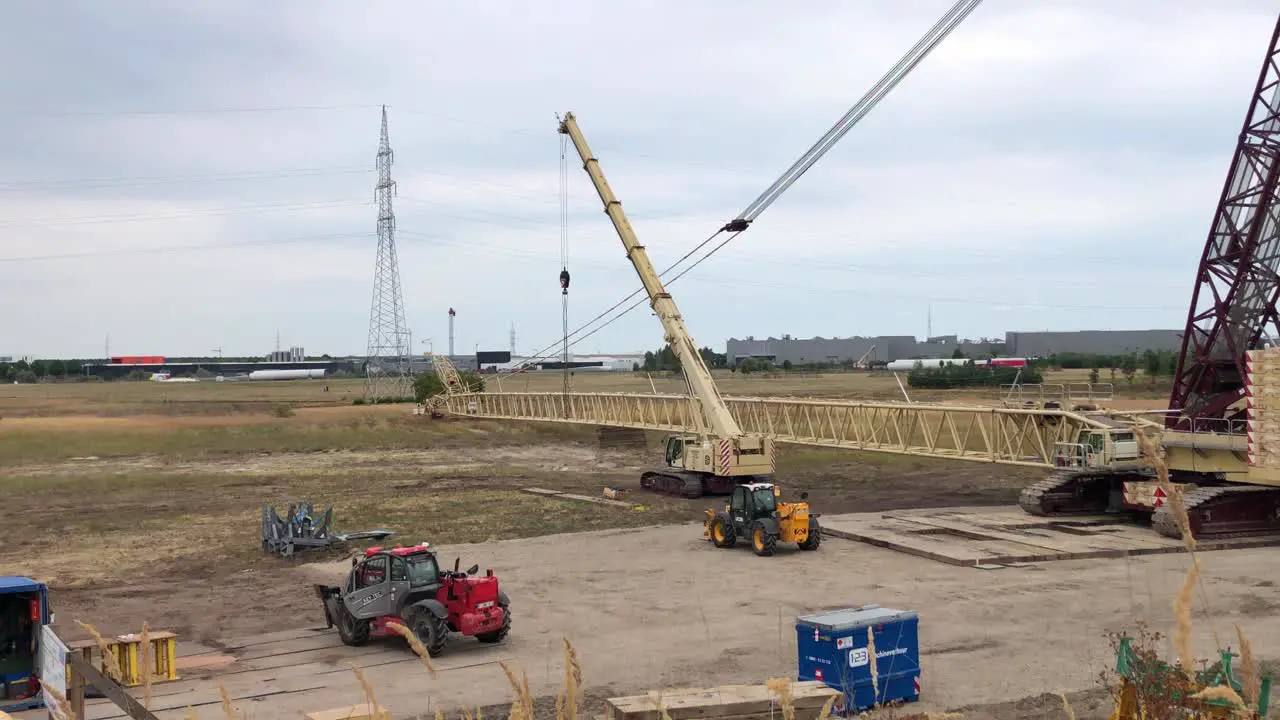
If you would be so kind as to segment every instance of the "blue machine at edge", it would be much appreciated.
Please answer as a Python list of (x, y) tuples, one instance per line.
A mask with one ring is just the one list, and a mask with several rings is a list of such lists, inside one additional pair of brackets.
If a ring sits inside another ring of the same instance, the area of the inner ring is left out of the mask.
[(39, 684), (36, 679), (40, 655), (39, 648), (41, 628), (51, 622), (47, 586), (24, 576), (0, 576), (0, 712), (14, 712), (42, 707), (43, 701)]
[[(878, 704), (919, 700), (920, 676), (917, 612), (884, 608), (878, 605), (865, 606), (797, 617), (798, 681), (818, 681), (844, 693), (843, 703), (837, 703), (837, 710), (847, 714), (864, 710)], [(872, 682), (867, 628), (871, 628), (875, 648), (878, 692)]]

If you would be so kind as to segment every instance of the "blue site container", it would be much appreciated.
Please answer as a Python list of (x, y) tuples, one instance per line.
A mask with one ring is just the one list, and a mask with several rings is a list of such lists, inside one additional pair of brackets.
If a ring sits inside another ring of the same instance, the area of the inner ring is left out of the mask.
[(3, 644), (0, 648), (0, 712), (16, 712), (40, 707), (42, 703), (40, 688), (37, 681), (41, 627), (50, 623), (47, 586), (27, 577), (13, 576), (0, 576), (0, 640)]
[[(920, 676), (917, 612), (883, 608), (877, 604), (797, 617), (798, 681), (817, 680), (844, 693), (843, 702), (838, 702), (836, 709), (844, 713), (861, 711), (878, 704), (919, 700)], [(876, 654), (877, 686), (872, 686), (867, 628), (871, 628)]]

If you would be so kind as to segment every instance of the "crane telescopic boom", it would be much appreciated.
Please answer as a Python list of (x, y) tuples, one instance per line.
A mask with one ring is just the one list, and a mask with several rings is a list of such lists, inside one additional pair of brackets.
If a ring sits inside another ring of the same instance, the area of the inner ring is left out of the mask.
[(697, 497), (707, 493), (728, 495), (738, 483), (762, 480), (773, 474), (775, 460), (773, 439), (764, 435), (744, 433), (719, 391), (671, 296), (667, 291), (613, 193), (577, 124), (575, 116), (570, 112), (560, 121), (559, 132), (567, 135), (574, 145), (634, 268), (641, 281), (651, 306), (663, 325), (666, 341), (675, 353), (694, 399), (696, 434), (671, 435), (666, 438), (666, 467), (644, 472), (640, 480), (642, 487), (669, 494)]
[(622, 242), (629, 260), (639, 276), (652, 308), (659, 318), (665, 331), (665, 339), (675, 354), (694, 394), (699, 401), (702, 416), (708, 430), (718, 436), (726, 438), (740, 437), (744, 434), (723, 399), (671, 296), (667, 291), (612, 191), (577, 124), (574, 114), (568, 111), (561, 122), (559, 131), (567, 135), (575, 147), (614, 227)]

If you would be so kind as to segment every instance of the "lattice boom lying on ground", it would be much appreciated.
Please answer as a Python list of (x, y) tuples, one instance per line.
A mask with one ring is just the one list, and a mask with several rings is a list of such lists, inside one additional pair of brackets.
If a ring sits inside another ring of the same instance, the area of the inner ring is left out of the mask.
[[(725, 397), (731, 411), (745, 432), (772, 434), (781, 442), (861, 450), (1032, 466), (1051, 466), (1055, 442), (1076, 442), (1080, 429), (1109, 427), (1101, 421), (1079, 413), (1060, 410), (931, 404), (877, 403), (821, 399)], [(560, 422), (691, 433), (698, 429), (697, 400), (688, 396), (614, 393), (497, 392), (451, 395), (444, 408), (453, 415), (483, 418)]]

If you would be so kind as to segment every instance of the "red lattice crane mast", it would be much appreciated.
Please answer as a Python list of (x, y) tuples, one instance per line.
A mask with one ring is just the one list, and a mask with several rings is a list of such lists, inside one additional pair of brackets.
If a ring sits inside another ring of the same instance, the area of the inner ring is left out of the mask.
[(1280, 293), (1280, 204), (1277, 200), (1280, 163), (1280, 20), (1278, 20), (1255, 88), (1198, 269), (1195, 288), (1182, 341), (1169, 408), (1181, 412), (1168, 416), (1166, 423), (1170, 429), (1186, 431), (1219, 431), (1243, 420), (1243, 409), (1235, 406), (1244, 397), (1244, 352), (1260, 347), (1264, 341), (1273, 342), (1280, 327), (1276, 304)]

